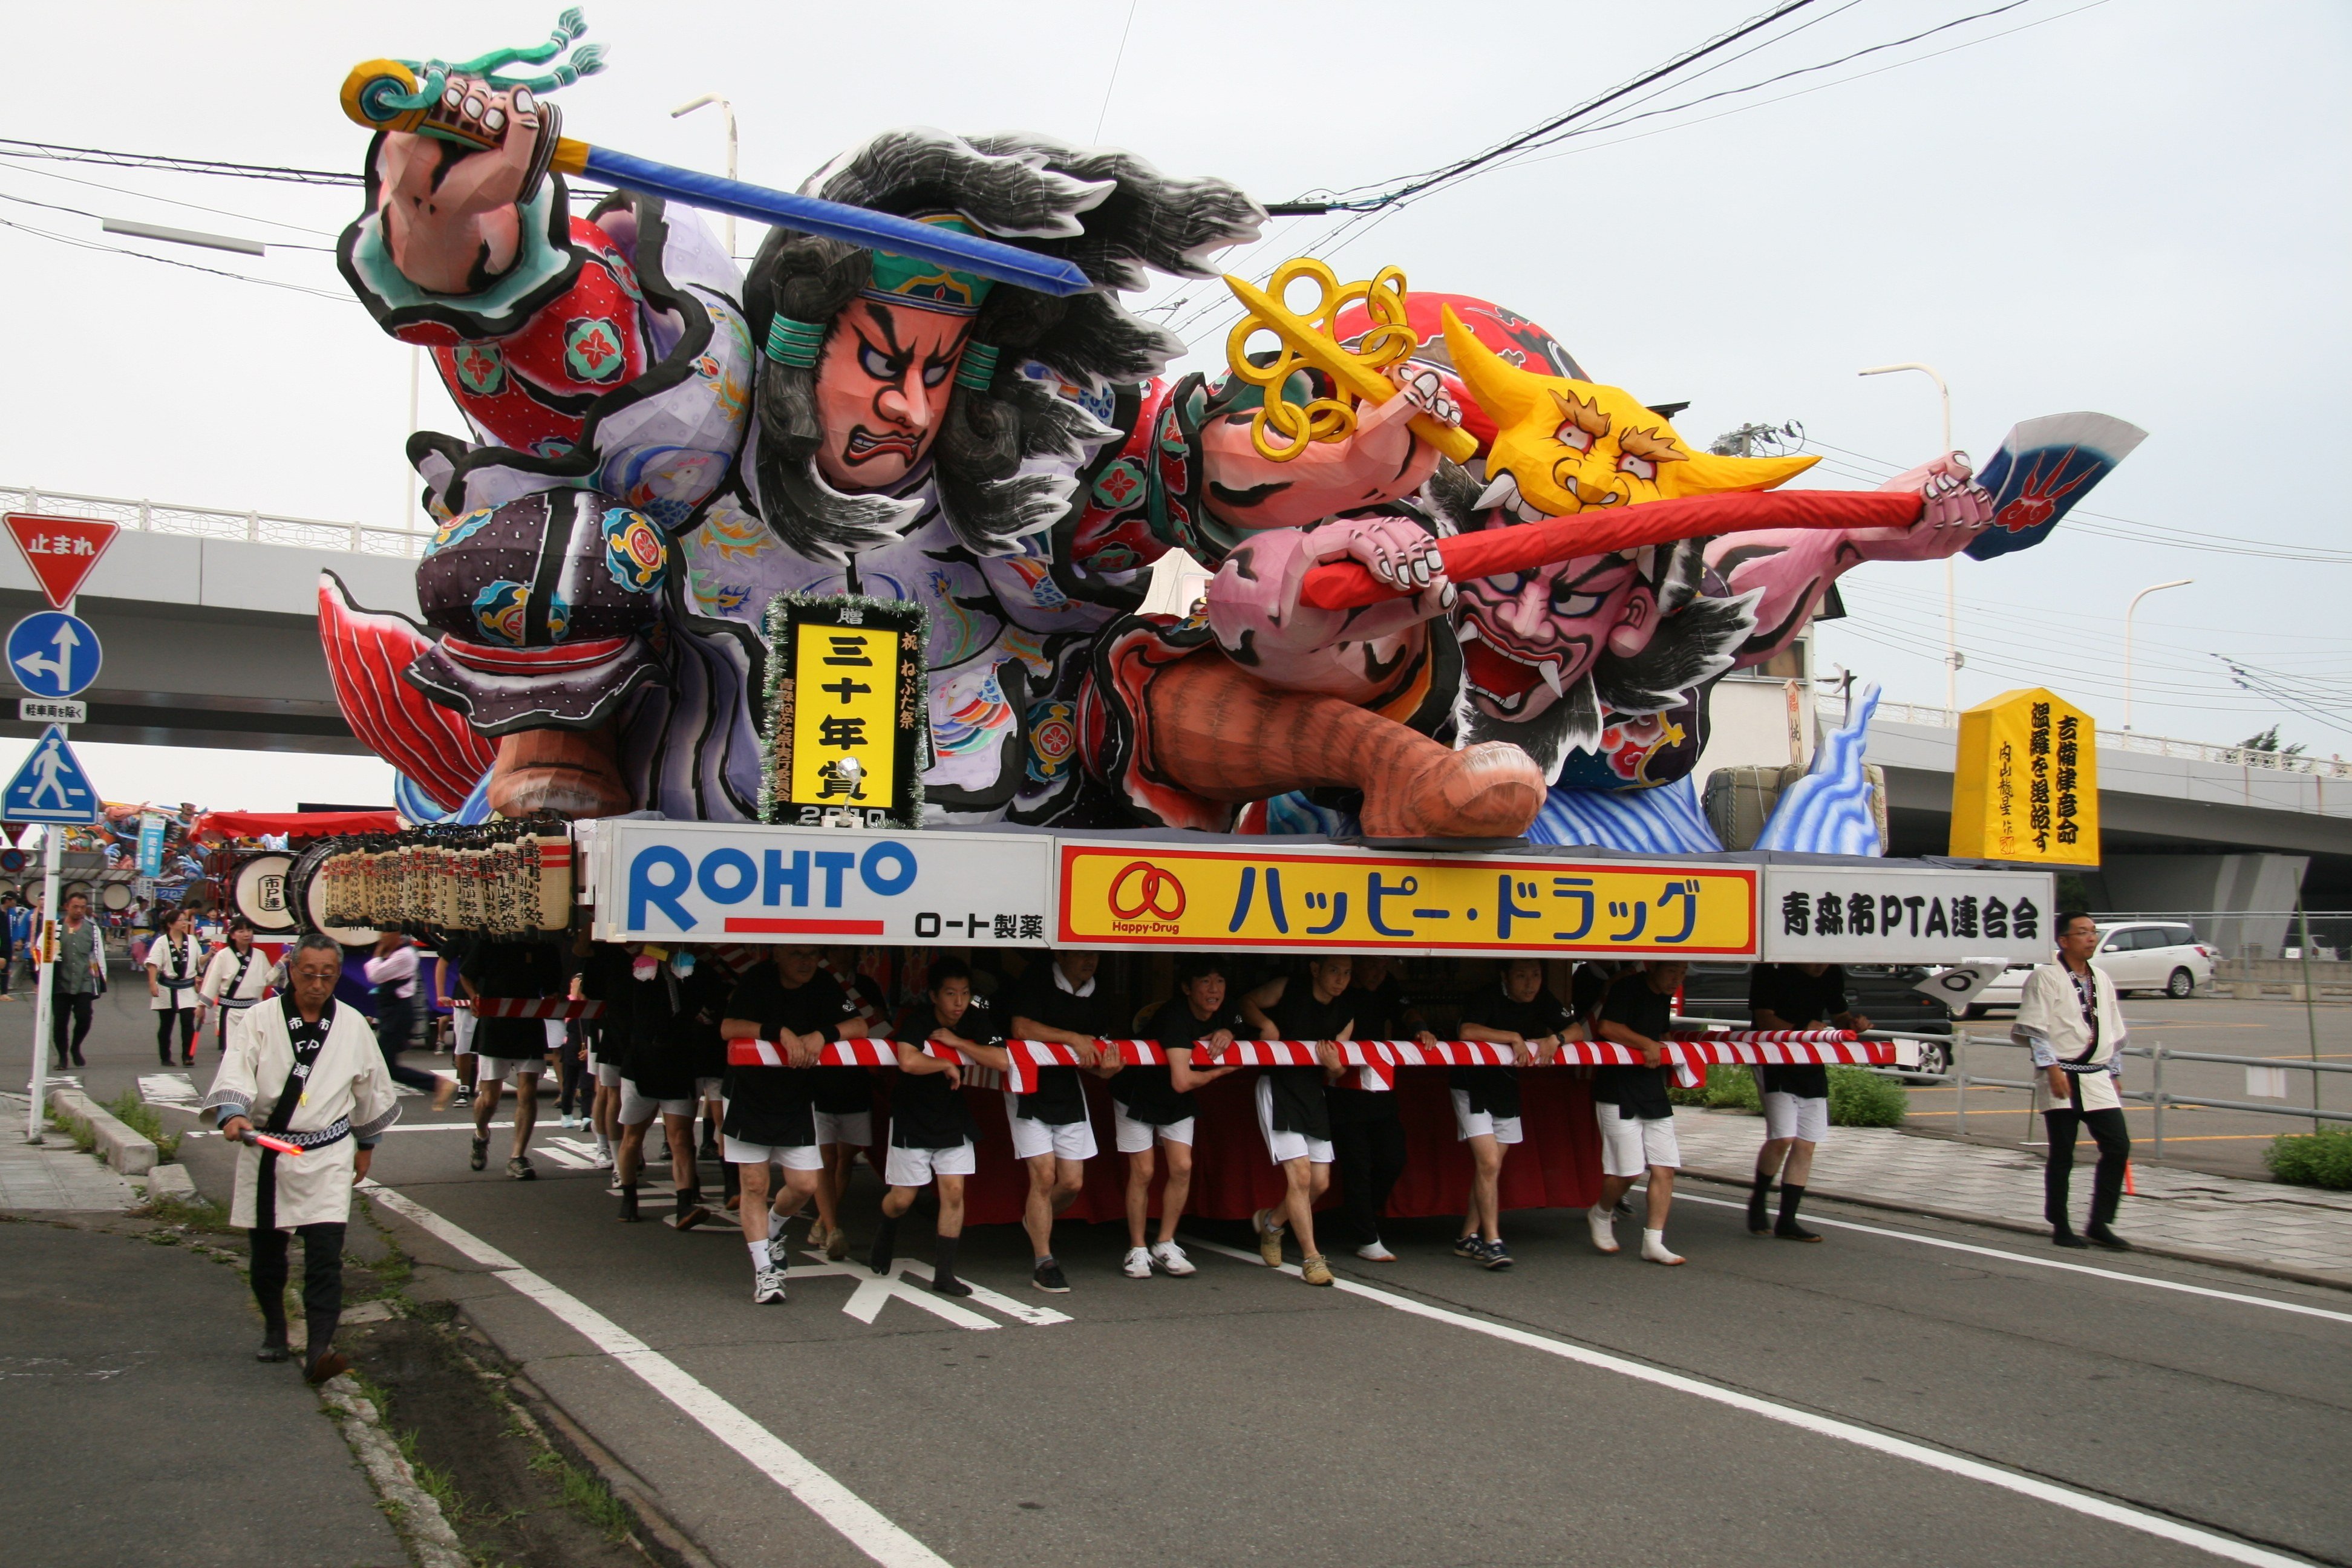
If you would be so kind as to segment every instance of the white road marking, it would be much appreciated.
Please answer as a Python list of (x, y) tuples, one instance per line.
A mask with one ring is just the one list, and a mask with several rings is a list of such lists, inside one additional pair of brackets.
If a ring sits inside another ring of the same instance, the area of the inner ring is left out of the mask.
[[(1770, 1420), (2001, 1489), (2257, 1568), (2310, 1568), (2306, 1560), (2260, 1548), (2218, 1533), (1912, 1441), (1559, 1339), (1491, 1321), (1341, 1279), (1334, 1288), (1387, 1307), (1709, 1401)], [(1257, 1254), (1189, 1237), (1185, 1245), (1264, 1268)], [(1285, 1264), (1282, 1271), (1297, 1277), (1298, 1267)]]
[(860, 1551), (885, 1568), (951, 1568), (948, 1562), (720, 1395), (607, 1318), (500, 1251), (404, 1194), (369, 1181), (360, 1184), (369, 1196), (411, 1220), (540, 1305), (642, 1380), (801, 1502)]
[[(1921, 1234), (1808, 1215), (1807, 1223), (1914, 1242), (1922, 1245), (2069, 1272), (2092, 1275), (2128, 1284), (2200, 1296), (2352, 1324), (2352, 1313), (2124, 1272), (2053, 1258), (2042, 1258)], [(1737, 1209), (1745, 1208), (1745, 1204), (1678, 1192), (1675, 1200)]]
[(196, 1109), (200, 1098), (188, 1076), (180, 1072), (140, 1076), (137, 1081), (141, 1099), (147, 1103), (192, 1111)]

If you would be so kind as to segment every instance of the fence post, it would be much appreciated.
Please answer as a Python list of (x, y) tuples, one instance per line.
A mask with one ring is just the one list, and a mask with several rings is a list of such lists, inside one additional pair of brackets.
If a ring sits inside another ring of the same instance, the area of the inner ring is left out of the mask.
[(152, 503), (147, 500), (142, 498), (139, 504), (139, 531), (152, 531)]
[(2159, 1041), (2152, 1049), (2153, 1070), (2151, 1097), (2153, 1109), (2152, 1122), (2153, 1158), (2161, 1162), (2163, 1152), (2165, 1100), (2164, 1085), (2164, 1065), (2166, 1050)]
[(248, 512), (247, 539), (250, 542), (258, 542), (259, 532), (259, 515), (257, 510)]
[(1964, 1030), (1957, 1035), (1951, 1067), (1955, 1081), (1955, 1133), (1964, 1137), (1966, 1132), (1966, 1097), (1968, 1076), (1966, 1062), (1966, 1048), (1974, 1037)]

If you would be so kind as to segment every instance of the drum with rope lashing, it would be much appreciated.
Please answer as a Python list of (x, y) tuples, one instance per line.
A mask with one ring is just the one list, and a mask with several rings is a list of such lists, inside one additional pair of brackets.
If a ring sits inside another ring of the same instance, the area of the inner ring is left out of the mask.
[(286, 901), (290, 916), (303, 932), (319, 931), (346, 947), (372, 944), (376, 941), (378, 932), (372, 928), (328, 925), (324, 919), (324, 889), (318, 872), (333, 855), (352, 849), (352, 841), (326, 838), (300, 853), (286, 876)]
[(133, 900), (132, 891), (129, 884), (121, 882), (110, 882), (103, 885), (100, 892), (99, 902), (103, 909), (111, 911), (120, 911), (128, 908)]
[(291, 935), (298, 928), (289, 888), (289, 878), (296, 859), (291, 854), (272, 851), (241, 858), (231, 878), (231, 900), (237, 912), (252, 923), (257, 935)]

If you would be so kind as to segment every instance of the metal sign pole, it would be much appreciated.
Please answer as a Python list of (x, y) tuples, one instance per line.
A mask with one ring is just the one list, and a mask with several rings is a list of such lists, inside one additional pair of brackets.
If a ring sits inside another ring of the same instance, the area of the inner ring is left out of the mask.
[(42, 1142), (45, 1125), (47, 1060), (55, 1003), (57, 936), (56, 926), (62, 860), (63, 828), (52, 823), (44, 828), (44, 908), (35, 929), (35, 958), (38, 972), (26, 1142), (37, 1144)]

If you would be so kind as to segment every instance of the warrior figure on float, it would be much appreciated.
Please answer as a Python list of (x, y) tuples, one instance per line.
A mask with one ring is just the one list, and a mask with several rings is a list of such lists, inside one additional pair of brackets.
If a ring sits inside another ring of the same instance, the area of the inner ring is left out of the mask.
[[(1885, 486), (1923, 497), (1906, 526), (1748, 532), (1580, 552), (1496, 577), (1449, 581), (1435, 540), (1685, 497), (1769, 489), (1814, 459), (1726, 458), (1690, 447), (1660, 412), (1589, 377), (1541, 327), (1483, 300), (1431, 294), (1404, 304), (1413, 347), (1337, 426), (1277, 454), (1252, 437), (1272, 393), (1248, 377), (1159, 379), (1183, 344), (1118, 304), (1153, 272), (1202, 278), (1214, 251), (1255, 237), (1265, 211), (1223, 181), (1171, 178), (1132, 154), (1032, 136), (887, 132), (826, 165), (803, 194), (1003, 243), (1074, 265), (1094, 287), (1060, 298), (941, 263), (775, 227), (744, 276), (693, 212), (622, 187), (579, 216), (551, 161), (555, 112), (526, 86), (456, 68), (436, 89), (440, 135), (392, 122), (369, 151), (366, 208), (338, 246), (342, 273), (388, 332), (430, 350), (472, 439), (417, 434), (408, 447), (438, 527), (416, 576), (425, 625), (357, 606), (329, 579), (320, 620), (340, 700), (356, 732), (401, 771), (401, 805), (421, 821), (543, 810), (742, 821), (758, 813), (765, 610), (779, 595), (856, 595), (920, 604), (929, 628), (925, 820), (1229, 828), (1250, 805), (1313, 791), (1368, 834), (1616, 841), (1563, 803), (1601, 795), (1696, 823), (1687, 790), (1714, 679), (1787, 647), (1839, 573), (1864, 560), (1940, 558), (1970, 544), (1992, 515), (1962, 456), (1946, 453)], [(1215, 569), (1204, 603), (1186, 616), (1139, 616), (1156, 559), (1174, 549)], [(1310, 568), (1354, 562), (1388, 588), (1381, 603), (1325, 610), (1301, 595)], [(1664, 834), (1673, 847), (1708, 847), (1703, 823)], [(1625, 847), (1668, 847), (1637, 823)]]

